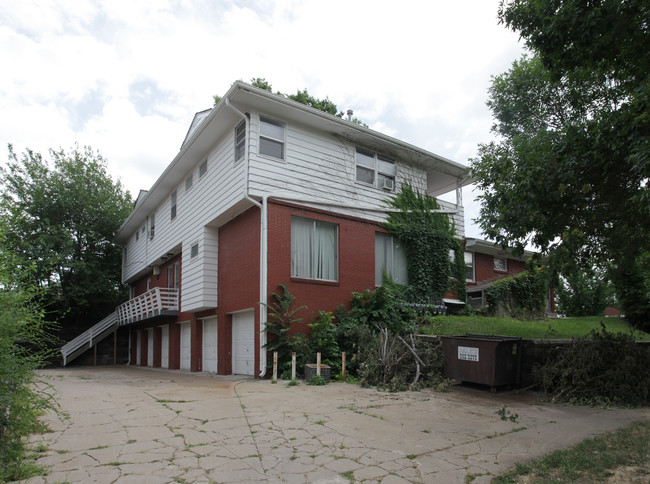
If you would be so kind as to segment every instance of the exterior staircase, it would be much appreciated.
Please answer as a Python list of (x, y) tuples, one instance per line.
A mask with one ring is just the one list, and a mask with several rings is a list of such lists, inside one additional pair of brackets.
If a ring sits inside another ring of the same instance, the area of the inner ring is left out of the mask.
[(156, 287), (143, 294), (129, 300), (117, 307), (115, 311), (98, 323), (60, 348), (63, 358), (63, 367), (73, 360), (114, 332), (120, 327), (160, 316), (178, 316), (178, 289)]
[(82, 354), (116, 330), (118, 326), (117, 312), (113, 312), (108, 316), (98, 323), (66, 344), (60, 349), (63, 357), (63, 365), (65, 366), (71, 361)]

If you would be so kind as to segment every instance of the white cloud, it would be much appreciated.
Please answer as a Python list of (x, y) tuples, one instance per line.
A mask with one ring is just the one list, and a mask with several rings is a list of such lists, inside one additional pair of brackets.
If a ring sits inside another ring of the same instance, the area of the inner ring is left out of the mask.
[(485, 104), (490, 76), (504, 71), (522, 53), (515, 34), (496, 24), (498, 0), (468, 0), (461, 2), (428, 2), (405, 0), (399, 3), (377, 0), (315, 2), (304, 0), (279, 1), (141, 0), (23, 0), (0, 5), (0, 60), (4, 70), (0, 82), (0, 144), (13, 143), (17, 152), (27, 147), (44, 152), (50, 147), (69, 147), (76, 143), (93, 146), (109, 159), (109, 168), (135, 194), (139, 188), (148, 188), (176, 154), (194, 113), (211, 106), (214, 94), (223, 94), (235, 80), (265, 77), (276, 90), (291, 93), (304, 88), (317, 97), (327, 96), (343, 110), (350, 108), (371, 127), (462, 163), (475, 155), (478, 142), (490, 140), (491, 116)]

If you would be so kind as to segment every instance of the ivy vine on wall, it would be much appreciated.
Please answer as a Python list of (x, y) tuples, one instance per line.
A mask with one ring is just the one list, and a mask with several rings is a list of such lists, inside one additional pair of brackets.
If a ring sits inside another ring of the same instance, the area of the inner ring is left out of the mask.
[(494, 282), (485, 292), (488, 307), (491, 313), (501, 316), (505, 315), (517, 318), (530, 319), (545, 319), (549, 277), (548, 270), (544, 267), (537, 266), (533, 263), (529, 263), (526, 270), (516, 275), (505, 277)]
[[(465, 270), (462, 243), (455, 238), (455, 227), (450, 223), (448, 214), (435, 212), (441, 208), (434, 197), (416, 192), (409, 184), (403, 184), (399, 194), (387, 201), (390, 207), (397, 210), (390, 213), (384, 227), (401, 242), (405, 249), (407, 260), (407, 272), (412, 295), (416, 300), (429, 301), (442, 299), (447, 291), (451, 288), (463, 301), (465, 297)], [(454, 251), (456, 262), (450, 262), (450, 251)]]

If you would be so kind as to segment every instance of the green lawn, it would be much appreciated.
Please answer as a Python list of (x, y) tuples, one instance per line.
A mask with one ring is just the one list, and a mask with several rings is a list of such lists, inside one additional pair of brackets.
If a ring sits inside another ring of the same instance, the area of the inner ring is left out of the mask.
[[(539, 321), (526, 321), (508, 318), (501, 318), (477, 316), (435, 316), (432, 324), (423, 330), (424, 334), (441, 335), (463, 335), (467, 333), (493, 335), (516, 336), (533, 339), (561, 339), (585, 336), (589, 334), (591, 330), (600, 330), (602, 321), (609, 332), (629, 332), (631, 328), (625, 321), (619, 318), (587, 317), (556, 319), (550, 319)], [(650, 340), (650, 334), (644, 332), (634, 331), (634, 337), (638, 340)]]

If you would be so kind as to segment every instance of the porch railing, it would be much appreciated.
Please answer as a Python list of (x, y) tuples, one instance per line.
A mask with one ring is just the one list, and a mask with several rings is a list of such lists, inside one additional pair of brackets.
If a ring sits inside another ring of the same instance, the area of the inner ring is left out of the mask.
[(158, 316), (168, 314), (173, 314), (178, 311), (178, 289), (156, 287), (143, 294), (131, 299), (119, 306), (116, 310), (118, 325), (121, 326)]

